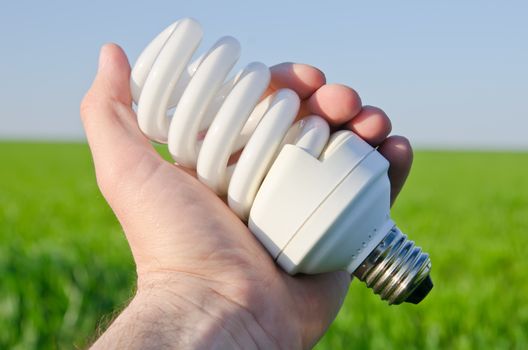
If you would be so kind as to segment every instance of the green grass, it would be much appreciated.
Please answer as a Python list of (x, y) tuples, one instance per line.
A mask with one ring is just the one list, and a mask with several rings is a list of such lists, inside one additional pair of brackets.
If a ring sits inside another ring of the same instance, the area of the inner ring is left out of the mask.
[[(393, 217), (401, 228), (430, 253), (433, 263), (434, 290), (421, 305), (388, 306), (357, 281), (352, 284), (344, 308), (319, 345), (319, 349), (361, 348), (366, 349), (528, 349), (528, 260), (525, 253), (528, 246), (528, 153), (493, 153), (418, 152), (409, 182), (393, 211)], [(88, 149), (82, 144), (0, 143), (0, 348), (66, 348), (86, 346), (99, 327), (112, 318), (113, 312), (123, 307), (134, 291), (134, 268), (127, 244), (115, 219), (97, 189)]]

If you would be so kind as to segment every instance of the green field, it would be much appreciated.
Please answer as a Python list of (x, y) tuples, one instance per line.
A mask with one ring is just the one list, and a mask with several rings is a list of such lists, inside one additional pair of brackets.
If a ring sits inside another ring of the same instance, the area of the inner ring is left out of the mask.
[[(318, 348), (327, 349), (528, 349), (528, 195), (528, 153), (417, 152), (414, 167), (408, 183), (393, 211), (393, 216), (400, 227), (430, 253), (433, 263), (432, 277), (436, 287), (421, 305), (387, 306), (357, 281), (353, 282), (344, 307)], [(4, 143), (0, 147), (0, 348), (33, 349), (85, 347), (94, 335), (133, 294), (134, 268), (126, 242), (116, 221), (97, 189), (87, 146), (82, 144)]]

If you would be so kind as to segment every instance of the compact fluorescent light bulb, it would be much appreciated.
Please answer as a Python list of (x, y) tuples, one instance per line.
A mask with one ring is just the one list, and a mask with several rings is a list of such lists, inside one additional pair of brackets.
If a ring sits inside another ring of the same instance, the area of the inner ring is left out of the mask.
[[(141, 130), (152, 140), (168, 144), (171, 155), (179, 165), (197, 169), (198, 179), (220, 195), (227, 195), (229, 206), (248, 226), (280, 266), (290, 274), (302, 273), (311, 274), (344, 270), (356, 276), (392, 305), (406, 301), (418, 304), (433, 287), (429, 275), (431, 264), (428, 256), (402, 233), (390, 218), (390, 185), (387, 173), (389, 164), (376, 150), (350, 131), (340, 131), (330, 136), (328, 124), (319, 116), (308, 116), (294, 123), (300, 104), (298, 96), (291, 90), (282, 89), (262, 99), (271, 79), (269, 69), (261, 63), (253, 62), (231, 79), (226, 78), (240, 55), (240, 46), (233, 37), (223, 37), (205, 54), (191, 61), (202, 37), (201, 27), (193, 19), (182, 19), (168, 27), (151, 42), (138, 58), (131, 75), (131, 88)], [(231, 154), (243, 150), (236, 164), (228, 165)]]

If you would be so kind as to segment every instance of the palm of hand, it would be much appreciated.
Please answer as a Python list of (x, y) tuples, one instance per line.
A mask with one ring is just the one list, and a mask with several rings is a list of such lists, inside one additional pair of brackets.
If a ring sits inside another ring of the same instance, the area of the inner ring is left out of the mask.
[[(284, 344), (284, 339), (299, 339), (304, 346), (312, 344), (319, 338), (335, 316), (346, 293), (350, 278), (345, 272), (340, 272), (311, 276), (292, 277), (280, 270), (248, 229), (217, 196), (202, 184), (189, 172), (163, 160), (138, 129), (135, 115), (131, 107), (130, 91), (128, 87), (129, 67), (124, 53), (117, 46), (107, 46), (102, 51), (99, 73), (80, 109), (94, 159), (98, 182), (102, 192), (122, 225), (137, 265), (138, 283), (168, 285), (174, 281), (178, 284), (184, 278), (213, 291), (230, 303), (241, 308), (257, 321), (267, 335), (275, 342)], [(374, 108), (361, 108), (359, 99), (353, 90), (342, 86), (324, 85), (324, 75), (313, 68), (300, 65), (281, 65), (274, 68), (272, 86), (292, 88), (305, 98), (301, 113), (315, 113), (327, 118), (331, 124), (344, 124), (374, 145), (381, 145), (380, 150), (391, 162), (391, 178), (395, 196), (403, 184), (410, 165), (410, 148), (404, 138), (386, 138), (390, 130), (390, 123), (384, 113)], [(290, 322), (277, 322), (287, 317)]]

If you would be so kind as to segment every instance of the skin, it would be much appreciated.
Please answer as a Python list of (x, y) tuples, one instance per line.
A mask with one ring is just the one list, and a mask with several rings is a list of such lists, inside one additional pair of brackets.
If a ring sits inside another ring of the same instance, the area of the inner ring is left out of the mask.
[[(234, 215), (226, 204), (193, 176), (192, 172), (162, 159), (139, 129), (133, 109), (129, 86), (130, 66), (124, 52), (115, 44), (106, 44), (101, 50), (98, 71), (93, 84), (81, 103), (81, 116), (92, 154), (99, 188), (122, 226), (137, 266), (137, 291), (130, 303), (96, 342), (92, 348), (193, 348), (282, 348), (291, 349), (312, 347), (324, 333), (335, 317), (347, 292), (351, 277), (344, 271), (311, 276), (289, 276), (276, 266), (268, 254), (243, 223)], [(336, 129), (350, 129), (378, 149), (389, 161), (393, 200), (402, 188), (412, 163), (412, 151), (408, 141), (400, 136), (388, 136), (391, 130), (390, 120), (380, 108), (362, 105), (358, 94), (351, 87), (326, 83), (324, 74), (320, 70), (305, 64), (282, 63), (271, 68), (272, 76), (269, 92), (279, 88), (287, 87), (297, 92), (303, 101), (299, 115), (320, 114)]]

